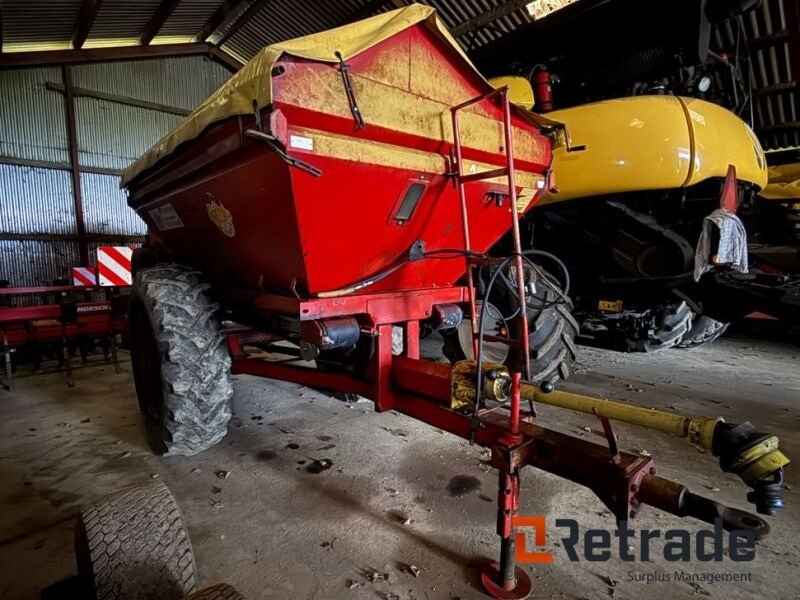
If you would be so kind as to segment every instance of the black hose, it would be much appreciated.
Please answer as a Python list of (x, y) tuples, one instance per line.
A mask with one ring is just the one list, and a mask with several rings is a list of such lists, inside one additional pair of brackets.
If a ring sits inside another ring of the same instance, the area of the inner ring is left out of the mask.
[(564, 277), (563, 286), (563, 294), (568, 296), (571, 285), (571, 280), (568, 269), (563, 261), (553, 254), (542, 250), (535, 249), (531, 249), (522, 252), (523, 256), (533, 255), (534, 256), (540, 256), (548, 258), (557, 265), (562, 272)]
[(479, 409), (482, 396), (482, 385), (483, 339), (486, 311), (491, 290), (498, 276), (507, 265), (517, 255), (513, 254), (503, 260), (491, 276), (488, 283), (478, 322), (478, 346), (476, 360), (476, 395), (470, 427), (473, 433), (477, 422)]
[(556, 284), (551, 281), (547, 273), (541, 270), (538, 265), (525, 256), (522, 257), (527, 263), (540, 277), (540, 281), (542, 282), (553, 291), (562, 299), (549, 302), (544, 302), (539, 305), (535, 305), (533, 306), (542, 310), (560, 304), (568, 303), (570, 302), (566, 292), (561, 290)]
[(450, 256), (438, 256), (444, 254), (446, 255), (463, 256), (487, 257), (487, 254), (474, 251), (468, 251), (463, 249), (447, 248), (437, 249), (429, 251), (425, 251), (422, 256), (425, 258), (450, 258)]
[[(404, 258), (404, 259), (381, 272), (377, 274), (346, 287), (331, 291), (318, 293), (316, 297), (323, 298), (329, 298), (338, 297), (349, 294), (374, 284), (384, 279), (405, 265), (414, 262), (419, 259)], [(473, 251), (469, 251), (461, 249), (437, 249), (422, 253), (421, 259), (431, 258), (432, 259), (445, 259), (454, 258), (458, 256), (469, 256), (486, 257), (486, 254)]]
[[(561, 290), (557, 285), (558, 281), (552, 276), (540, 269), (538, 265), (529, 259), (524, 251), (522, 257), (531, 269), (540, 276), (538, 280), (557, 294), (561, 298), (551, 301), (543, 301), (540, 303), (526, 301), (527, 307), (539, 310), (546, 310), (560, 304), (570, 303), (566, 292)], [(518, 298), (516, 287), (505, 275), (500, 275), (509, 290), (514, 297)], [(569, 277), (567, 273), (566, 284), (569, 285)], [(517, 314), (516, 311), (512, 317)]]

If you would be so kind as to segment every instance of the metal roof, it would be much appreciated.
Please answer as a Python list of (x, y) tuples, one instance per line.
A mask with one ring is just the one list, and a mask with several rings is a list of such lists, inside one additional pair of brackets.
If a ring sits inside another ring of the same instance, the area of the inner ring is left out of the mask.
[(328, 0), (309, 0), (299, 3), (295, 0), (273, 0), (269, 2), (262, 2), (262, 7), (243, 23), (239, 23), (236, 32), (228, 37), (221, 47), (239, 59), (245, 61), (266, 45), (343, 25), (351, 20), (368, 3), (363, 0), (339, 0), (335, 2)]
[[(2, 52), (72, 48), (73, 35), (78, 25), (88, 26), (87, 38), (78, 47), (89, 48), (137, 44), (146, 27), (160, 7), (168, 6), (151, 42), (157, 44), (208, 40), (217, 45), (222, 38), (221, 48), (246, 61), (265, 45), (319, 31), (407, 4), (405, 0), (212, 0), (2, 0)], [(461, 40), (465, 47), (479, 47), (532, 20), (520, 0), (422, 0), (436, 9), (448, 27), (455, 31), (488, 14), (491, 21), (470, 31), (462, 31)], [(195, 39), (209, 24), (214, 25), (203, 39)]]
[[(207, 42), (216, 53), (218, 48), (241, 62), (246, 61), (265, 45), (333, 27), (405, 4), (406, 0), (1, 0), (0, 25), (3, 57), (19, 51), (154, 45), (196, 42)], [(711, 49), (729, 54), (744, 47), (752, 65), (749, 74), (754, 96), (753, 113), (755, 125), (766, 149), (800, 145), (800, 108), (798, 104), (796, 71), (800, 72), (800, 31), (798, 27), (797, 0), (762, 0), (760, 7), (747, 14), (725, 22), (714, 30)], [(532, 22), (524, 0), (421, 0), (437, 9), (441, 17), (467, 51), (487, 46), (511, 32)], [(580, 0), (588, 5), (597, 0)]]
[(71, 38), (81, 7), (81, 0), (66, 0), (56, 3), (46, 0), (3, 0), (1, 9), (3, 51), (20, 50), (36, 50), (65, 49), (70, 47)]
[(763, 0), (761, 6), (745, 15), (725, 22), (715, 29), (712, 44), (721, 52), (735, 54), (737, 46), (745, 49), (751, 66), (749, 70), (750, 84), (754, 94), (753, 111), (753, 122), (766, 150), (797, 146), (800, 142), (799, 132), (800, 120), (795, 73), (800, 73), (800, 35), (796, 0)]

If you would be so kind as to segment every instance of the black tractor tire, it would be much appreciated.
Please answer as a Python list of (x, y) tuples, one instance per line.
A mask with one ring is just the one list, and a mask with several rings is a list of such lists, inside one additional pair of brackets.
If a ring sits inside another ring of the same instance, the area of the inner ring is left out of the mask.
[(79, 514), (75, 539), (75, 548), (80, 584), (85, 598), (101, 600), (178, 600), (196, 589), (196, 567), (189, 537), (176, 502), (167, 487), (159, 481), (145, 486), (137, 487), (115, 494), (84, 510)]
[(224, 583), (222, 584), (217, 584), (194, 593), (184, 598), (183, 600), (247, 600), (244, 596), (239, 593), (236, 589), (229, 585)]
[(724, 334), (727, 330), (730, 324), (713, 319), (704, 315), (695, 315), (693, 319), (691, 328), (681, 339), (677, 347), (683, 349), (689, 349), (712, 343)]
[(626, 341), (629, 351), (652, 353), (672, 348), (678, 345), (691, 328), (694, 313), (685, 301), (668, 303), (653, 310), (650, 318), (646, 324), (642, 325), (628, 336)]
[(132, 286), (128, 316), (130, 335), (132, 369), (141, 412), (143, 416), (149, 445), (156, 454), (191, 456), (216, 444), (226, 435), (231, 415), (232, 384), (230, 370), (231, 362), (217, 315), (219, 308), (208, 296), (209, 285), (203, 282), (198, 272), (176, 265), (161, 265), (138, 272)]
[[(531, 380), (537, 382), (555, 382), (569, 378), (577, 353), (575, 339), (580, 328), (572, 313), (572, 304), (569, 299), (560, 295), (552, 287), (540, 282), (537, 286), (537, 293), (528, 301), (529, 344)], [(445, 356), (452, 364), (472, 357), (473, 353), (469, 343), (471, 323), (466, 317), (459, 327), (442, 333), (444, 343), (442, 351)], [(500, 360), (505, 364), (510, 365), (514, 362), (513, 353), (509, 352)], [(515, 317), (507, 325), (513, 337), (518, 322)], [(489, 316), (500, 314), (491, 306), (486, 308)], [(548, 278), (553, 286), (558, 286), (557, 280), (547, 273)], [(488, 344), (484, 344), (484, 360), (492, 360), (486, 351)], [(506, 310), (506, 314), (513, 314), (513, 310)]]

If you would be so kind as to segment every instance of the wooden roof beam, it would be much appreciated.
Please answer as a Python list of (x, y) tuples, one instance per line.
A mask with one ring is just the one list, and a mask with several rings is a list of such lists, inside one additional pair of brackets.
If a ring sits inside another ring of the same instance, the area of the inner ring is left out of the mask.
[(208, 20), (200, 31), (194, 37), (194, 42), (204, 42), (233, 14), (237, 13), (247, 2), (247, 0), (226, 0)]
[(237, 17), (225, 31), (213, 44), (214, 45), (219, 48), (259, 12), (268, 4), (270, 0), (254, 0), (246, 10)]
[(139, 40), (141, 45), (149, 45), (151, 41), (155, 38), (167, 20), (178, 5), (181, 0), (162, 0), (158, 7), (144, 29)]
[(228, 54), (206, 43), (183, 43), (179, 44), (150, 45), (146, 46), (130, 46), (69, 50), (38, 51), (18, 52), (0, 54), (0, 69), (32, 67), (49, 65), (80, 64), (100, 62), (108, 62), (120, 60), (133, 60), (201, 55), (206, 56), (226, 65), (233, 70), (240, 68), (241, 64)]
[(71, 40), (72, 48), (77, 49), (82, 48), (90, 32), (102, 4), (102, 0), (83, 0), (73, 32)]

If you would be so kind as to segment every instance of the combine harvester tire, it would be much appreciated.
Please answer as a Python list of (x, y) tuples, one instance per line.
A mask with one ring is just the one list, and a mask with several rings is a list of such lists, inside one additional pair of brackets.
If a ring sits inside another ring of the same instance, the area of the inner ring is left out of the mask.
[(637, 331), (628, 337), (627, 342), (629, 350), (648, 353), (660, 351), (677, 346), (690, 330), (692, 325), (693, 312), (686, 302), (682, 301), (678, 303), (670, 303), (655, 309), (645, 325), (640, 326)]
[(729, 323), (718, 321), (704, 315), (695, 315), (690, 329), (677, 345), (678, 348), (685, 349), (689, 349), (712, 343), (724, 334), (729, 327)]

